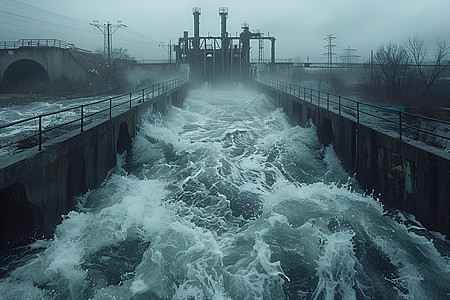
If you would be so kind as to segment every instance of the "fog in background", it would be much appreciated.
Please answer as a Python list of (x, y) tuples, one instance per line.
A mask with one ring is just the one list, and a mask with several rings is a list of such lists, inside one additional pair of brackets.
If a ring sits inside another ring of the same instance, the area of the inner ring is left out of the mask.
[[(113, 47), (128, 49), (128, 53), (137, 59), (167, 59), (168, 55), (167, 51), (160, 43), (168, 44), (171, 39), (174, 44), (186, 29), (191, 37), (193, 30), (192, 7), (200, 7), (202, 11), (200, 22), (200, 35), (220, 36), (219, 7), (229, 7), (228, 31), (231, 36), (241, 33), (241, 24), (245, 21), (249, 23), (251, 31), (257, 29), (266, 34), (277, 37), (277, 59), (298, 59), (304, 61), (308, 58), (313, 62), (327, 61), (325, 35), (335, 33), (336, 57), (343, 53), (344, 49), (350, 47), (357, 50), (352, 54), (360, 56), (359, 61), (365, 61), (370, 57), (370, 50), (390, 42), (399, 43), (411, 36), (416, 35), (424, 39), (431, 45), (437, 37), (445, 38), (449, 37), (450, 21), (448, 14), (450, 7), (450, 0), (389, 0), (369, 1), (347, 0), (338, 1), (332, 0), (311, 1), (307, 0), (281, 0), (275, 1), (261, 0), (239, 1), (181, 0), (163, 1), (133, 0), (129, 1), (103, 0), (0, 0), (0, 41), (11, 41), (27, 38), (41, 38), (60, 39), (72, 43), (81, 48), (93, 51), (103, 48), (103, 34), (89, 24), (96, 20), (101, 25), (109, 21), (115, 26), (119, 20), (129, 27), (118, 29), (113, 36)], [(257, 44), (253, 44), (252, 56), (256, 57), (258, 53)], [(270, 43), (267, 43), (265, 58), (269, 58)]]

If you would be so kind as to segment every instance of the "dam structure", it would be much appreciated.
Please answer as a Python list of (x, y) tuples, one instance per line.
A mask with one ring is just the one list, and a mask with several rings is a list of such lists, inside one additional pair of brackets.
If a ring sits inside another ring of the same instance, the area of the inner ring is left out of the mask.
[[(2, 139), (2, 148), (15, 147), (10, 156), (3, 152), (0, 161), (1, 230), (1, 239), (4, 243), (8, 241), (20, 241), (37, 235), (52, 234), (55, 227), (61, 220), (61, 216), (67, 213), (75, 207), (75, 197), (98, 186), (106, 177), (111, 168), (116, 165), (116, 154), (131, 150), (131, 140), (136, 134), (143, 115), (149, 112), (166, 113), (172, 105), (180, 107), (187, 94), (188, 84), (187, 77), (156, 84), (146, 89), (80, 105), (76, 105), (66, 109), (2, 125), (0, 128), (10, 132), (5, 132), (6, 138)], [(15, 129), (33, 127), (29, 134), (14, 136)], [(16, 139), (15, 143), (9, 141)]]
[[(177, 63), (187, 67), (188, 74), (124, 94), (88, 99), (48, 112), (54, 103), (33, 103), (17, 107), (0, 108), (0, 114), (12, 118), (0, 124), (0, 295), (6, 299), (375, 299), (446, 299), (450, 294), (449, 188), (450, 156), (441, 145), (449, 139), (444, 131), (449, 122), (426, 119), (442, 130), (432, 132), (417, 126), (413, 119), (422, 117), (362, 103), (343, 97), (269, 78), (278, 68), (275, 58), (275, 38), (250, 31), (245, 22), (240, 36), (230, 37), (227, 31), (228, 8), (219, 8), (221, 36), (201, 36), (199, 26), (200, 8), (193, 8), (194, 35), (184, 32), (175, 48)], [(258, 73), (258, 65), (250, 62), (250, 43), (263, 39), (271, 41), (271, 61)], [(27, 118), (15, 119), (15, 109), (31, 114)]]

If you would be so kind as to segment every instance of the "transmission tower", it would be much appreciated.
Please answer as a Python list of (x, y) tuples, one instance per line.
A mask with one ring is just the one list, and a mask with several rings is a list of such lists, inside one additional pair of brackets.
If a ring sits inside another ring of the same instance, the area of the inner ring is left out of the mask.
[(348, 65), (349, 65), (354, 62), (355, 62), (356, 58), (361, 57), (358, 55), (356, 55), (353, 53), (357, 51), (357, 49), (353, 49), (349, 47), (345, 49), (343, 49), (344, 53), (345, 54), (341, 56), (342, 61)]
[(103, 53), (105, 58), (108, 62), (108, 65), (111, 65), (111, 53), (113, 48), (112, 47), (112, 37), (115, 32), (120, 28), (124, 27), (128, 27), (120, 21), (117, 22), (117, 25), (113, 25), (112, 23), (108, 22), (105, 24), (103, 24), (103, 30), (101, 27), (99, 23), (99, 21), (93, 21), (90, 25), (98, 29), (103, 33), (104, 37), (104, 49)]
[(326, 55), (327, 55), (329, 68), (332, 69), (333, 57), (333, 56), (337, 54), (334, 52), (334, 48), (337, 47), (333, 42), (336, 38), (335, 35), (335, 33), (327, 35), (326, 36), (324, 39), (325, 40), (328, 42), (326, 46), (324, 48), (328, 49), (327, 50), (327, 52), (323, 54)]

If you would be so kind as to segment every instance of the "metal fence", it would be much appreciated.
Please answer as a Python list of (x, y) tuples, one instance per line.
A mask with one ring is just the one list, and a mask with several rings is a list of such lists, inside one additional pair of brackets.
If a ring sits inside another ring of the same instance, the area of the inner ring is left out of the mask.
[(8, 140), (0, 143), (0, 149), (12, 147), (16, 150), (38, 146), (38, 150), (42, 151), (42, 144), (46, 141), (56, 138), (68, 132), (77, 130), (83, 132), (86, 126), (95, 121), (109, 119), (118, 114), (131, 109), (139, 104), (152, 99), (165, 92), (180, 86), (188, 82), (188, 78), (184, 77), (154, 84), (150, 87), (88, 103), (77, 105), (73, 107), (31, 117), (6, 124), (0, 126), (0, 134), (5, 135), (5, 131), (9, 131)]
[(302, 100), (327, 109), (353, 119), (359, 124), (359, 123), (373, 127), (379, 131), (383, 131), (397, 133), (399, 139), (408, 139), (421, 141), (429, 145), (449, 151), (450, 151), (450, 122), (410, 113), (396, 109), (364, 103), (345, 97), (326, 92), (300, 86), (295, 84), (269, 79), (260, 79), (259, 82), (265, 85), (294, 96)]
[(66, 42), (61, 40), (55, 39), (21, 39), (18, 41), (0, 41), (0, 49), (6, 49), (11, 50), (18, 49), (22, 47), (51, 47), (64, 49), (68, 49), (91, 53), (91, 51), (78, 48), (74, 44)]

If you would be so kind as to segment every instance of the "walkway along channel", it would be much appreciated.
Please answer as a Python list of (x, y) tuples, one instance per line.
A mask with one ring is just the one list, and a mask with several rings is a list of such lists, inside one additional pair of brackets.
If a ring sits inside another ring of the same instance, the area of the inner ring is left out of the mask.
[(345, 169), (351, 174), (356, 174), (356, 178), (363, 188), (370, 192), (381, 193), (381, 199), (394, 206), (413, 214), (426, 228), (442, 233), (450, 238), (450, 161), (448, 128), (450, 128), (450, 122), (441, 121), (377, 106), (365, 104), (342, 97), (288, 83), (267, 79), (262, 79), (256, 82), (257, 88), (268, 95), (285, 111), (292, 121), (304, 126), (311, 120), (315, 126), (320, 141), (325, 145), (332, 144)]
[[(187, 95), (189, 84), (188, 78), (180, 78), (156, 84), (149, 88), (107, 99), (46, 114), (0, 126), (0, 130), (17, 130), (17, 127), (31, 127), (25, 124), (35, 124), (33, 131), (24, 137), (14, 139), (6, 143), (0, 144), (0, 148), (13, 147), (26, 147), (26, 151), (17, 151), (12, 155), (0, 157), (0, 244), (24, 241), (36, 235), (49, 234), (60, 221), (62, 216), (74, 208), (74, 197), (98, 186), (106, 177), (109, 171), (116, 163), (116, 154), (131, 149), (131, 138), (135, 136), (139, 123), (146, 112), (150, 111), (166, 113), (172, 104), (180, 108)], [(60, 122), (49, 122), (59, 115)]]

